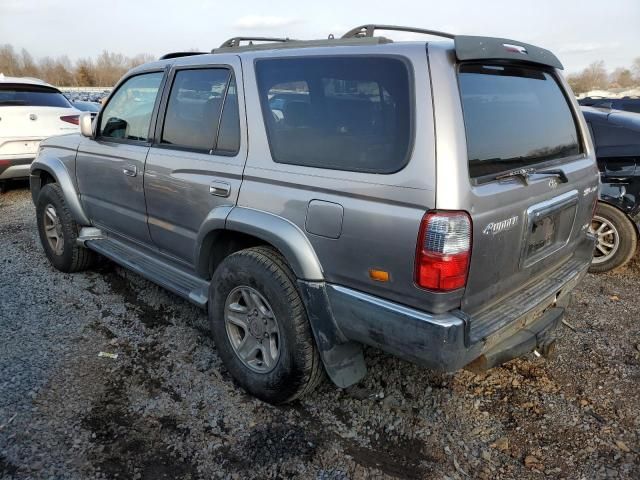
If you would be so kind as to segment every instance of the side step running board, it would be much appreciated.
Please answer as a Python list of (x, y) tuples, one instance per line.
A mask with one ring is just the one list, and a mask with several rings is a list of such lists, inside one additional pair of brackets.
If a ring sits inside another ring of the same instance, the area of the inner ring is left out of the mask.
[(112, 238), (95, 235), (92, 239), (81, 235), (82, 242), (86, 247), (99, 253), (119, 264), (135, 272), (153, 282), (188, 300), (201, 308), (205, 308), (208, 300), (208, 294), (209, 282), (154, 257), (147, 253)]

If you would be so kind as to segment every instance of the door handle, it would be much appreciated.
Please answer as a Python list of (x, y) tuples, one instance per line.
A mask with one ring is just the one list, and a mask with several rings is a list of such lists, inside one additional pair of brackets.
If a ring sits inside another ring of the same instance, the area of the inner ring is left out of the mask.
[(133, 165), (126, 165), (123, 169), (123, 174), (128, 176), (135, 177), (137, 174), (137, 167)]
[(231, 190), (231, 185), (225, 182), (219, 181), (213, 181), (209, 187), (209, 194), (224, 197), (229, 197)]

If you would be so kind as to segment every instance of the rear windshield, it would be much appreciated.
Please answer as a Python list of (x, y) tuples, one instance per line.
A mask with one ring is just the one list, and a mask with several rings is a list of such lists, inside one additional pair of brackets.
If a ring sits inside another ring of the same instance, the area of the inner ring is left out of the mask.
[(54, 89), (35, 85), (0, 85), (0, 106), (26, 106), (49, 107), (60, 107), (67, 108), (71, 107), (70, 102), (58, 91)]
[(578, 154), (580, 150), (575, 122), (567, 101), (559, 85), (552, 75), (544, 71), (527, 67), (465, 64), (459, 68), (459, 81), (465, 124), (470, 174), (472, 178), (482, 177)]

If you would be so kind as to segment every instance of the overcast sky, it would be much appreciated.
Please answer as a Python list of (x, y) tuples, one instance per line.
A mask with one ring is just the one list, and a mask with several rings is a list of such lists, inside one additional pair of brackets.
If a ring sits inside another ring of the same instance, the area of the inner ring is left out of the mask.
[[(315, 0), (298, 1), (252, 0), (223, 1), (203, 0), (112, 0), (100, 2), (81, 0), (0, 0), (0, 43), (9, 43), (18, 48), (25, 48), (37, 57), (67, 54), (72, 60), (85, 56), (94, 57), (104, 49), (129, 55), (148, 53), (155, 55), (193, 48), (208, 51), (229, 37), (243, 35), (275, 35), (296, 38), (325, 38), (330, 32), (338, 36), (358, 24), (375, 23), (407, 25), (459, 33), (505, 37), (545, 47), (557, 54), (569, 72), (577, 71), (596, 60), (604, 60), (608, 69), (630, 65), (633, 59), (640, 56), (640, 0), (492, 0), (481, 1), (475, 0), (390, 0)], [(389, 35), (394, 39), (403, 39), (402, 35)]]

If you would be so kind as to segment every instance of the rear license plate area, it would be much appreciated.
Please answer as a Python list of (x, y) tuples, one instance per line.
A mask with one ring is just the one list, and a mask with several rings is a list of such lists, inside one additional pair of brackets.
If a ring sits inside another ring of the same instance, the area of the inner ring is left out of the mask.
[(534, 221), (533, 220), (526, 247), (526, 256), (529, 257), (541, 251), (555, 243), (557, 236), (557, 226), (559, 219), (559, 214), (555, 213)]
[(550, 200), (531, 206), (527, 211), (526, 215), (527, 219), (521, 264), (522, 267), (527, 267), (554, 253), (566, 245), (569, 242), (576, 217), (578, 193), (574, 190)]

